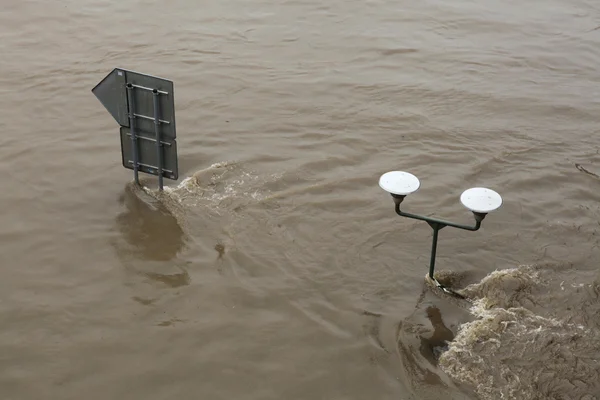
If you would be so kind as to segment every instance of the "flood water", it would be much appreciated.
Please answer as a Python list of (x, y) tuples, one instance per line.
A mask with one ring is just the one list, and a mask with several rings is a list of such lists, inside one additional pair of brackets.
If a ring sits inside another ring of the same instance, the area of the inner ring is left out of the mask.
[[(492, 0), (364, 1), (279, 1), (3, 0), (0, 15), (0, 172), (3, 184), (0, 223), (0, 391), (3, 399), (240, 399), (600, 399), (600, 278), (599, 274), (600, 196), (600, 3), (589, 0), (509, 1)], [(90, 91), (115, 66), (163, 77), (174, 81), (180, 175), (159, 194), (155, 178), (144, 174), (141, 189), (132, 184), (132, 171), (122, 167), (118, 126)], [(458, 201), (463, 189), (485, 185), (503, 195), (503, 207), (486, 217), (478, 233), (446, 228), (440, 232), (437, 263), (438, 278), (467, 298), (454, 299), (425, 283), (432, 232), (426, 223), (397, 217), (391, 197), (378, 187), (379, 176), (389, 170), (406, 170), (421, 178), (421, 189), (403, 202), (404, 210), (471, 224), (473, 217)]]

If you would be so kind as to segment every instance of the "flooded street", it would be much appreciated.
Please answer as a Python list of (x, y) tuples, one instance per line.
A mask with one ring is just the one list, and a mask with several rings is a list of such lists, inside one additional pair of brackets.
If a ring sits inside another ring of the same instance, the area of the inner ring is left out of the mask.
[[(589, 0), (513, 1), (328, 1), (299, 0), (276, 2), (218, 1), (4, 0), (0, 18), (0, 172), (5, 186), (0, 201), (0, 391), (3, 399), (339, 399), (600, 399), (600, 277), (598, 273), (600, 222), (600, 5)], [(132, 170), (123, 169), (118, 126), (90, 90), (116, 66), (174, 81), (180, 180), (165, 180), (165, 192), (158, 192), (155, 176), (141, 175), (143, 188), (134, 186)], [(403, 210), (469, 224), (474, 220), (458, 199), (469, 187), (486, 186), (503, 195), (503, 207), (487, 216), (477, 233), (447, 228), (440, 232), (437, 262), (438, 278), (467, 297), (466, 301), (448, 297), (426, 284), (432, 230), (423, 222), (397, 217), (391, 197), (378, 186), (379, 176), (390, 170), (409, 171), (421, 179), (421, 188), (402, 203)]]

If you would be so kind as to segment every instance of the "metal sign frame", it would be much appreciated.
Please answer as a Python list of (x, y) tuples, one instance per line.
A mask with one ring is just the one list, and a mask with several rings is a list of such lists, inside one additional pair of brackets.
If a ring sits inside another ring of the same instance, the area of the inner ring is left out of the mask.
[(138, 171), (158, 176), (160, 190), (163, 190), (163, 178), (178, 180), (178, 170), (174, 96), (173, 81), (120, 68), (115, 68), (91, 90), (120, 126), (121, 146), (123, 166), (134, 171), (135, 182), (139, 184)]

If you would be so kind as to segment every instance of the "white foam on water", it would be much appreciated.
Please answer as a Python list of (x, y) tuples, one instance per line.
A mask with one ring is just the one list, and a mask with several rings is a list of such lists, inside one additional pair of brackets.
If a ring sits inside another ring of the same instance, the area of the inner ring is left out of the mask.
[(167, 198), (187, 207), (206, 206), (214, 209), (231, 207), (227, 200), (242, 202), (251, 201), (260, 201), (270, 194), (264, 188), (264, 184), (270, 180), (277, 179), (281, 174), (274, 174), (267, 179), (242, 168), (238, 163), (225, 161), (214, 164), (207, 168), (198, 171), (182, 180), (177, 186), (165, 186), (162, 194), (155, 188), (144, 187), (145, 192), (158, 199), (166, 200)]
[(157, 201), (176, 217), (182, 227), (192, 224), (188, 232), (193, 232), (199, 221), (216, 218), (220, 219), (225, 217), (228, 221), (224, 224), (231, 224), (247, 215), (240, 211), (248, 206), (275, 199), (277, 197), (269, 190), (269, 186), (279, 181), (283, 177), (284, 173), (280, 171), (273, 174), (259, 175), (250, 168), (234, 161), (223, 161), (197, 171), (190, 176), (186, 177), (176, 186), (164, 186), (162, 193), (152, 185), (142, 185), (143, 191)]
[[(467, 287), (463, 292), (474, 300), (470, 312), (477, 318), (473, 321), (463, 324), (446, 352), (441, 355), (438, 365), (453, 379), (471, 386), (482, 399), (597, 399), (600, 392), (600, 365), (598, 361), (600, 346), (600, 332), (597, 323), (580, 324), (592, 318), (597, 318), (598, 301), (591, 284), (577, 283), (567, 286), (559, 281), (560, 273), (553, 271), (542, 271), (535, 267), (524, 267), (492, 272), (478, 284)], [(586, 303), (590, 307), (580, 307)]]

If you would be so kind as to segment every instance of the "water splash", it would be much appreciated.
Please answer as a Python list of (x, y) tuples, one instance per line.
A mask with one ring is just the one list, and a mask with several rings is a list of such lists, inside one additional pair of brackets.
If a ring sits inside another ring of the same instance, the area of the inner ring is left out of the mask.
[(467, 287), (461, 292), (474, 300), (469, 310), (477, 319), (463, 324), (448, 349), (440, 357), (439, 363), (442, 370), (455, 380), (472, 386), (482, 399), (517, 399), (521, 400), (546, 399), (597, 399), (600, 392), (598, 353), (600, 346), (598, 282), (586, 283), (574, 282), (569, 267), (523, 266), (518, 268), (493, 272), (480, 282)]
[(247, 169), (241, 163), (230, 161), (226, 161), (213, 164), (207, 168), (199, 170), (183, 180), (175, 187), (165, 187), (162, 193), (155, 189), (144, 187), (145, 192), (175, 208), (174, 202), (186, 208), (203, 207), (212, 209), (215, 213), (220, 214), (220, 210), (227, 209), (232, 210), (241, 205), (263, 200), (269, 193), (265, 190), (264, 185), (270, 179), (277, 179), (275, 175), (266, 179)]

